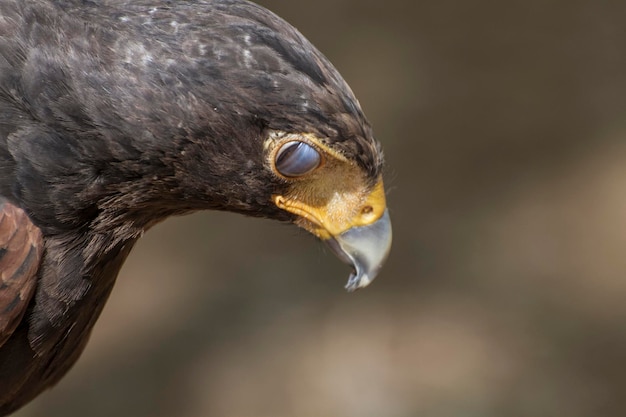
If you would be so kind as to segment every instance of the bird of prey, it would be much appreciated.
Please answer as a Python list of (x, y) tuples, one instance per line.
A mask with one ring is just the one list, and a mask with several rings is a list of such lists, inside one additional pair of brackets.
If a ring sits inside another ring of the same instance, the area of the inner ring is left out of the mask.
[(77, 360), (104, 305), (122, 265), (138, 238), (150, 227), (168, 217), (203, 210), (223, 210), (295, 223), (325, 241), (342, 260), (354, 266), (347, 287), (349, 291), (366, 285), (376, 276), (391, 247), (391, 228), (382, 180), (383, 154), (356, 99), (338, 72), (296, 29), (266, 9), (244, 0), (0, 0), (0, 416), (13, 412), (59, 380)]

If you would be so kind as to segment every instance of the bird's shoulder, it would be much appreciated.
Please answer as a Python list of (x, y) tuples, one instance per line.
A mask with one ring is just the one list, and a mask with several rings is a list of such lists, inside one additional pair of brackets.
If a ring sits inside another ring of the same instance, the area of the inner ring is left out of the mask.
[(36, 279), (43, 249), (43, 240), (41, 232), (30, 220), (24, 210), (0, 198), (0, 346), (9, 338), (21, 320), (35, 289)]

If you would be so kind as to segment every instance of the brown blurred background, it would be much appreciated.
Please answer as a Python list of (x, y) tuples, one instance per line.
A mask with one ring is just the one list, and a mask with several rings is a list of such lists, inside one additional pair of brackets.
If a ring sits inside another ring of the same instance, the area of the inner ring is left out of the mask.
[(369, 417), (625, 416), (626, 408), (626, 3), (622, 1), (531, 0), (497, 1), (434, 0), (418, 1), (329, 0), (301, 1), (266, 0), (260, 2), (295, 25), (340, 69), (360, 100), (386, 150), (388, 199), (394, 225), (394, 247), (388, 264), (372, 287), (351, 295), (341, 289), (350, 271), (311, 237), (293, 227), (221, 213), (204, 213), (168, 221), (150, 231), (131, 255), (83, 357), (63, 382), (17, 414), (21, 417)]

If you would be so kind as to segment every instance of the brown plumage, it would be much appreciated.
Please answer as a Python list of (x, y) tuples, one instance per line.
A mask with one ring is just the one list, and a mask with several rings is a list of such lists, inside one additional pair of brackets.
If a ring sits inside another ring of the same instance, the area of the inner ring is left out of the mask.
[(137, 239), (151, 226), (169, 216), (205, 209), (223, 210), (293, 222), (326, 240), (342, 259), (356, 266), (348, 288), (363, 287), (374, 278), (389, 249), (391, 235), (381, 178), (383, 156), (357, 100), (333, 66), (291, 26), (267, 10), (243, 0), (166, 1), (148, 0), (57, 1), (51, 0), (0, 0), (0, 416), (15, 410), (58, 381), (77, 360), (111, 290), (119, 270)]

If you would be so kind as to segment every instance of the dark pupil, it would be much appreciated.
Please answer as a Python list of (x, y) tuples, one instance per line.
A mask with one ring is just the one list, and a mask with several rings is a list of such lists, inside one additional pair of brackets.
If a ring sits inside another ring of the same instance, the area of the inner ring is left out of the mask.
[(303, 175), (313, 170), (319, 165), (320, 157), (316, 150), (307, 144), (300, 142), (291, 142), (293, 143), (288, 143), (280, 150), (276, 160), (276, 167), (280, 173), (286, 176), (298, 176)]

